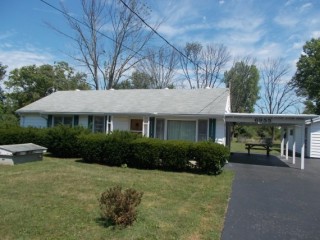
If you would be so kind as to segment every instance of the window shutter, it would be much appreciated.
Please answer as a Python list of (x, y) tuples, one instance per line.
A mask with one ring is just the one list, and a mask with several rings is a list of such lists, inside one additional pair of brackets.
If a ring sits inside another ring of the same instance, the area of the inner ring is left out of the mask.
[(78, 115), (74, 115), (74, 119), (73, 117), (74, 122), (73, 123), (74, 127), (79, 125), (79, 116)]
[(216, 119), (209, 119), (209, 139), (210, 139), (215, 142), (216, 128)]
[(47, 122), (47, 126), (48, 128), (52, 127), (52, 115), (48, 115)]
[(155, 119), (154, 117), (150, 117), (149, 122), (149, 136), (150, 138), (154, 138), (154, 133)]

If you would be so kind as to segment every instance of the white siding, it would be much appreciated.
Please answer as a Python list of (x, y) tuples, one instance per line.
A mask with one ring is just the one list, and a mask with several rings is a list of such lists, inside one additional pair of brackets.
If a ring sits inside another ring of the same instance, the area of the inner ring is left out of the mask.
[(27, 115), (21, 116), (20, 121), (20, 126), (25, 127), (29, 127), (46, 128), (47, 126), (47, 119), (46, 119), (42, 116), (35, 114), (29, 114), (31, 115)]
[(113, 130), (130, 131), (130, 120), (129, 118), (119, 117), (114, 117), (113, 120)]
[(320, 158), (320, 122), (318, 121), (313, 123), (312, 122), (310, 129), (311, 134), (310, 135), (310, 157), (319, 158)]
[(225, 123), (223, 119), (216, 119), (216, 131), (215, 142), (225, 145), (226, 128)]
[[(306, 136), (305, 134), (306, 140), (306, 156), (316, 158), (320, 158), (320, 122), (314, 122), (316, 123), (311, 123), (311, 125), (306, 127)], [(297, 126), (295, 127), (296, 135), (296, 151), (297, 153), (301, 153), (301, 144), (302, 146), (301, 132), (302, 128)], [(292, 150), (293, 140), (293, 136), (289, 136), (289, 149)]]
[(296, 153), (301, 153), (302, 137), (301, 133), (302, 127), (298, 126), (295, 126), (294, 128), (295, 132), (294, 134), (296, 135), (290, 135), (290, 129), (294, 129), (292, 128), (288, 128), (288, 132), (287, 134), (289, 137), (289, 150), (292, 150), (294, 139), (293, 139), (295, 136), (296, 144)]

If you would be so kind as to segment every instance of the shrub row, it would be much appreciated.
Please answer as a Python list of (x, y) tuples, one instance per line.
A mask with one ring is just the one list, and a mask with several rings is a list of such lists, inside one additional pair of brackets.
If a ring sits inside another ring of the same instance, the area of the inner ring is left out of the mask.
[(48, 152), (52, 154), (57, 157), (63, 157), (67, 158), (72, 157), (80, 157), (79, 146), (77, 139), (79, 135), (84, 134), (90, 134), (87, 130), (83, 128), (72, 128), (65, 126), (59, 126), (52, 128), (45, 129), (33, 128), (29, 128), (13, 127), (5, 129), (0, 127), (0, 145), (13, 144), (32, 143), (40, 145), (48, 148)]
[[(201, 171), (211, 174), (219, 174), (230, 155), (229, 150), (225, 147), (219, 144), (211, 142), (201, 142), (195, 143), (183, 141), (164, 141), (156, 139), (146, 138), (118, 138), (111, 135), (90, 134), (88, 135), (81, 135), (78, 140), (80, 148), (80, 154), (85, 162), (96, 162), (112, 166), (120, 166), (125, 164), (130, 167), (145, 169), (159, 169), (180, 171), (191, 170)], [(197, 166), (191, 166), (189, 160), (196, 160)]]
[[(111, 166), (120, 166), (125, 164), (130, 167), (145, 169), (159, 169), (181, 171), (193, 169), (213, 174), (219, 174), (230, 154), (228, 149), (222, 145), (211, 142), (201, 142), (195, 143), (183, 141), (164, 141), (156, 139), (147, 138), (143, 138), (138, 135), (127, 132), (116, 131), (111, 134), (93, 134), (82, 128), (72, 128), (63, 126), (46, 129), (26, 128), (15, 127), (8, 129), (0, 129), (0, 145), (26, 143), (30, 142), (47, 147), (49, 152), (55, 156), (67, 158), (70, 157), (81, 157), (84, 161), (105, 164)], [(190, 160), (196, 160), (197, 166), (190, 166)]]

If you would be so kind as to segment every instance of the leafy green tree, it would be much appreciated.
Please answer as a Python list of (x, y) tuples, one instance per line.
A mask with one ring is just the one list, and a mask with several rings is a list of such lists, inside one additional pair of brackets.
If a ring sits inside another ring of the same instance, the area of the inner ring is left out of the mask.
[(303, 47), (303, 52), (300, 57), (297, 63), (297, 68), (296, 72), (291, 81), (291, 83), (296, 89), (298, 95), (302, 96), (307, 97), (306, 112), (320, 114), (320, 53), (320, 38), (316, 39), (312, 38), (309, 42), (308, 40)]
[(132, 73), (131, 78), (123, 81), (118, 84), (117, 83), (116, 89), (147, 89), (152, 88), (152, 77), (147, 74), (143, 72), (137, 71), (136, 71)]
[(259, 88), (258, 84), (259, 80), (259, 72), (257, 68), (253, 63), (249, 63), (251, 59), (247, 58), (235, 63), (232, 68), (224, 73), (224, 81), (227, 87), (230, 88), (231, 107), (231, 111), (240, 113), (245, 112), (254, 112), (254, 106), (256, 102), (259, 98)]
[(0, 61), (0, 112), (3, 104), (4, 99), (5, 95), (4, 97), (4, 92), (1, 86), (1, 82), (4, 78), (6, 73), (6, 70), (7, 66), (3, 65)]
[(3, 65), (0, 61), (0, 79), (1, 81), (4, 77), (6, 73), (6, 70), (7, 66)]
[(13, 110), (15, 110), (33, 102), (57, 90), (69, 90), (82, 89), (80, 90), (90, 89), (90, 86), (86, 82), (86, 74), (75, 72), (66, 62), (59, 62), (52, 66), (52, 65), (47, 64), (39, 66), (34, 65), (21, 67), (10, 72), (8, 80), (4, 82), (5, 86), (9, 90), (6, 96), (8, 101), (11, 105)]

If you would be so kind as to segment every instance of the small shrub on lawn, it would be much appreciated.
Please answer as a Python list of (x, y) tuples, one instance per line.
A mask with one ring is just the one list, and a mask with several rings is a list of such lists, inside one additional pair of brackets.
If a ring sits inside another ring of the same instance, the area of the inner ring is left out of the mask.
[(136, 220), (137, 216), (137, 212), (136, 207), (141, 203), (141, 199), (143, 195), (143, 192), (139, 192), (134, 189), (130, 188), (123, 191), (120, 186), (109, 188), (109, 189), (101, 194), (101, 196), (99, 200), (102, 218), (107, 222), (111, 222), (112, 224), (124, 227), (132, 224)]

